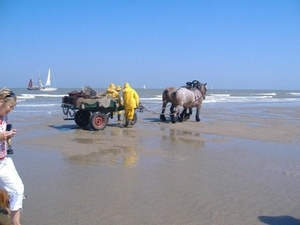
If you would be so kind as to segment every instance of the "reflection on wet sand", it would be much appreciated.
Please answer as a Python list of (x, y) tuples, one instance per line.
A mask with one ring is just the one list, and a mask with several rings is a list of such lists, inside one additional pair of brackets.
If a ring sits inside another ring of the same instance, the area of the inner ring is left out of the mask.
[(92, 144), (94, 141), (94, 139), (90, 138), (75, 138), (74, 141), (78, 142), (76, 143), (85, 144)]
[[(93, 136), (95, 137), (104, 136), (108, 136), (113, 137), (120, 136), (127, 137), (131, 135), (131, 134), (130, 130), (125, 130), (121, 127), (114, 127), (110, 126), (112, 127), (108, 127), (103, 130), (97, 131), (88, 131), (88, 134)], [(82, 129), (76, 129), (74, 133), (82, 136)]]
[(148, 160), (157, 162), (162, 160), (177, 159), (182, 159), (186, 156), (181, 150), (192, 149), (198, 149), (204, 147), (205, 143), (199, 132), (195, 131), (191, 131), (167, 127), (161, 127), (154, 132), (146, 132), (142, 135), (134, 129), (123, 129), (116, 127), (107, 127), (109, 128), (98, 132), (91, 132), (88, 137), (87, 135), (83, 136), (82, 133), (73, 139), (77, 146), (82, 145), (81, 147), (84, 151), (72, 151), (72, 154), (68, 154), (68, 160), (75, 163), (90, 165), (110, 164), (130, 166), (134, 166), (140, 161), (144, 162)]
[(123, 134), (123, 129), (119, 128), (115, 129), (112, 129), (107, 132), (105, 132), (106, 135), (117, 136), (122, 136)]
[(81, 164), (92, 165), (97, 165), (100, 163), (118, 164), (122, 164), (126, 166), (134, 166), (137, 162), (139, 158), (137, 151), (132, 147), (124, 147), (126, 148), (119, 147), (115, 147), (117, 148), (107, 149), (102, 149), (97, 152), (95, 152), (85, 155), (77, 155), (71, 156), (67, 159), (72, 162)]
[(205, 146), (205, 142), (201, 139), (201, 134), (197, 132), (191, 131), (178, 130), (174, 129), (170, 129), (163, 127), (161, 127), (161, 130), (164, 131), (162, 137), (163, 140), (178, 141), (188, 144), (193, 145), (199, 147), (203, 147)]

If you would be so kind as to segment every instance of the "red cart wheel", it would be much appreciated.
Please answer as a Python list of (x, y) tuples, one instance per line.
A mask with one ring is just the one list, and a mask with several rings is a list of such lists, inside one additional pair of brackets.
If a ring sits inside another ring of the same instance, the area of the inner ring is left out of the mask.
[(89, 120), (90, 125), (93, 130), (102, 130), (106, 127), (108, 122), (108, 118), (107, 118), (106, 114), (99, 112), (94, 112), (90, 118), (90, 122)]

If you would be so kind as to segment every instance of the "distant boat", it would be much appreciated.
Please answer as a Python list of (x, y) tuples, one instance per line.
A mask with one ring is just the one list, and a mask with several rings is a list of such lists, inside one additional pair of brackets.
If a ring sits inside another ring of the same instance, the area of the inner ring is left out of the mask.
[(47, 79), (45, 85), (41, 88), (38, 90), (43, 91), (54, 91), (58, 89), (56, 87), (52, 87), (51, 84), (51, 74), (50, 69), (49, 67)]
[(145, 86), (144, 84), (143, 89), (146, 89), (146, 85)]
[(31, 77), (28, 84), (27, 90), (40, 90), (43, 86), (39, 75), (38, 81), (38, 85), (34, 85), (33, 83), (33, 79)]

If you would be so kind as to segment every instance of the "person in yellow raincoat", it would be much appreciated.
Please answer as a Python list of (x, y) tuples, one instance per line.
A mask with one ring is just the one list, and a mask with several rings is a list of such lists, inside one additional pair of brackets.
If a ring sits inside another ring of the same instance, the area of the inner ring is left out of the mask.
[[(121, 105), (123, 104), (120, 94), (120, 91), (123, 89), (118, 85), (115, 90), (116, 90), (116, 91), (118, 94), (117, 99), (118, 97), (119, 105)], [(122, 110), (119, 110), (117, 115), (118, 121), (121, 121)]]
[[(112, 82), (107, 89), (106, 92), (106, 96), (113, 98), (118, 99), (118, 103), (121, 105), (122, 105), (121, 96), (120, 97), (119, 92), (123, 89), (119, 86), (116, 87)], [(117, 121), (121, 121), (121, 117), (122, 111), (118, 111), (117, 117), (118, 117)]]
[(114, 89), (116, 89), (116, 87), (112, 82), (107, 89), (106, 91), (106, 95), (109, 97), (117, 98), (118, 96), (118, 92)]
[(132, 127), (132, 122), (134, 118), (134, 114), (135, 110), (139, 105), (139, 96), (136, 91), (132, 88), (130, 87), (129, 83), (125, 83), (124, 85), (123, 94), (124, 107), (125, 109), (123, 126), (128, 128)]

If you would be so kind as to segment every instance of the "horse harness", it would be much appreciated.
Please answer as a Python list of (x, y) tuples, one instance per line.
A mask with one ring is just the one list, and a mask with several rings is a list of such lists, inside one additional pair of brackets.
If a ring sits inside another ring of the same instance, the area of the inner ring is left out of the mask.
[(193, 103), (201, 100), (201, 97), (203, 97), (203, 95), (201, 91), (202, 90), (199, 90), (201, 94), (201, 96), (199, 96), (199, 94), (194, 90), (190, 90), (193, 91), (195, 99), (195, 101)]

